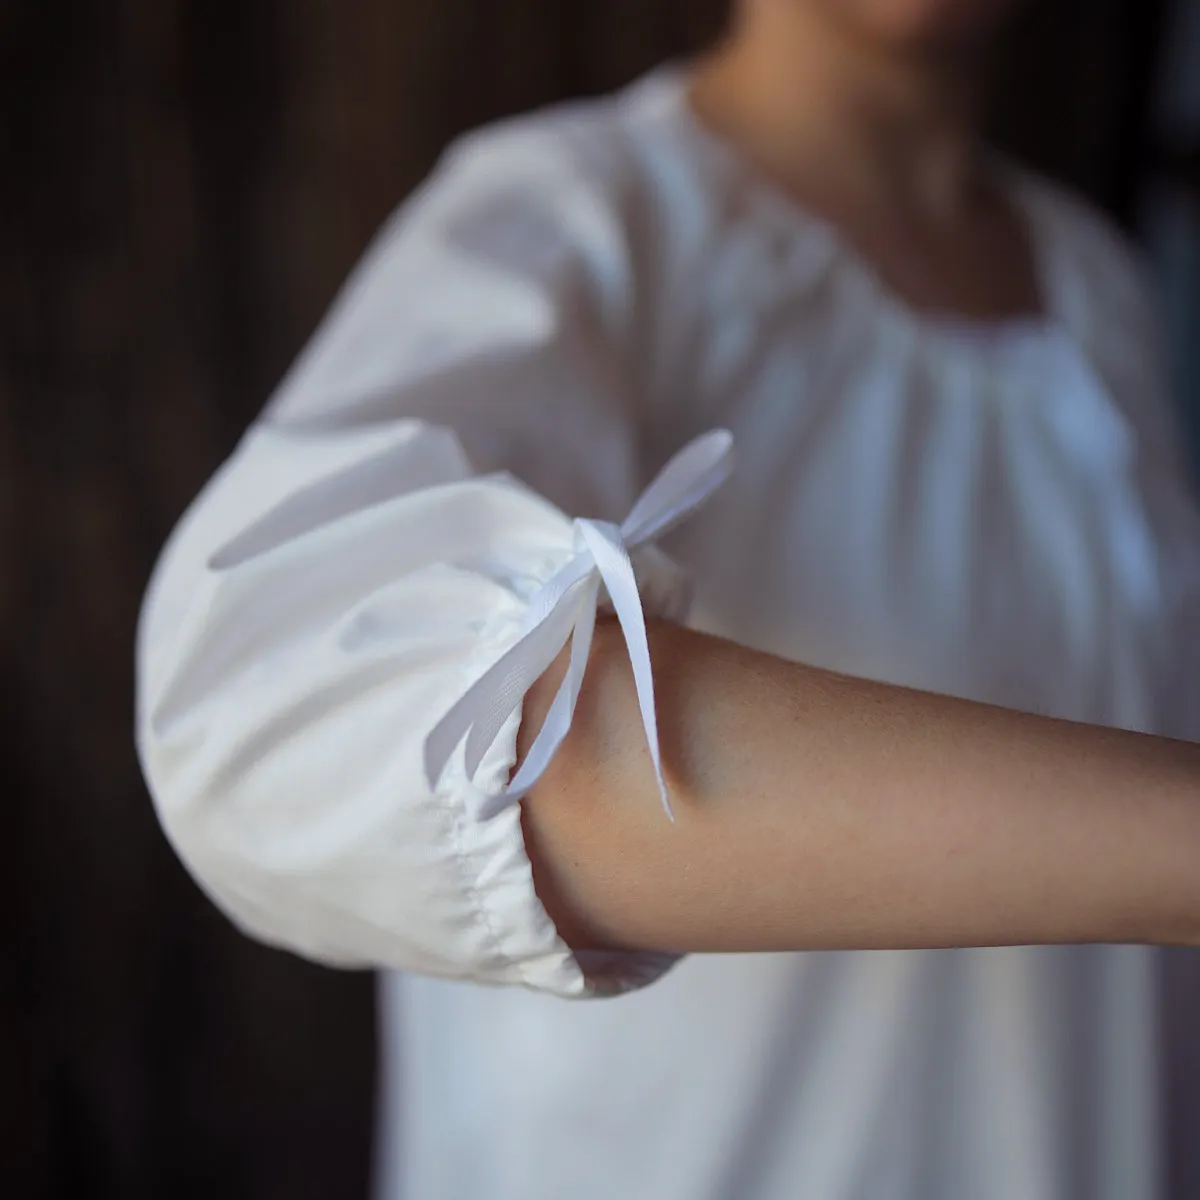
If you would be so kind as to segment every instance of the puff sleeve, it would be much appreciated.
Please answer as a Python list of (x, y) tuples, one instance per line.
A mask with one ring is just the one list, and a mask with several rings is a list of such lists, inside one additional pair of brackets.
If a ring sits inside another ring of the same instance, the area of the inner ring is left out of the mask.
[[(659, 480), (622, 526), (640, 484), (637, 388), (627, 367), (636, 291), (618, 204), (546, 131), (516, 129), (467, 141), (384, 230), (287, 381), (176, 529), (152, 579), (139, 628), (137, 733), (142, 764), (165, 832), (200, 886), (241, 928), (260, 939), (332, 965), (396, 968), (577, 996), (620, 991), (652, 980), (671, 963), (667, 955), (574, 956), (561, 940), (534, 892), (511, 781), (522, 689), (572, 637), (581, 671), (597, 603), (614, 605), (636, 652), (638, 608), (679, 616), (686, 596), (681, 575), (650, 543), (662, 528), (685, 515), (720, 481), (728, 439), (710, 439)], [(572, 686), (556, 702), (558, 728), (537, 750), (546, 761), (571, 720)], [(653, 689), (642, 709), (653, 738)]]

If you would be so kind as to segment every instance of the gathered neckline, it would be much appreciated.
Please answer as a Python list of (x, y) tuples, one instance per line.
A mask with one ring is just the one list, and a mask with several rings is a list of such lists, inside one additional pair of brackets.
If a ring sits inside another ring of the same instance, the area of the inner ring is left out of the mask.
[(745, 188), (771, 220), (766, 232), (786, 231), (793, 236), (819, 240), (831, 259), (836, 258), (868, 288), (883, 313), (912, 336), (970, 354), (1014, 352), (1025, 355), (1037, 347), (1062, 341), (1063, 319), (1055, 277), (1054, 252), (1038, 217), (1032, 193), (1037, 184), (1025, 170), (996, 154), (989, 159), (998, 183), (1022, 222), (1034, 264), (1041, 306), (1040, 312), (996, 318), (959, 317), (950, 311), (923, 310), (906, 299), (847, 238), (836, 223), (810, 210), (759, 166), (731, 139), (711, 127), (694, 109), (688, 93), (688, 69), (672, 62), (656, 69), (631, 87), (630, 100), (656, 108), (691, 148)]

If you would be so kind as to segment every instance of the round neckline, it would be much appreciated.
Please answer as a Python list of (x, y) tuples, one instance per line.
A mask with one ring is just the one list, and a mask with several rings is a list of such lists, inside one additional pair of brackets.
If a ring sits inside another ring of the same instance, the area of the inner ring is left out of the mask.
[(753, 161), (733, 140), (713, 128), (696, 111), (689, 97), (689, 74), (685, 65), (671, 63), (658, 68), (636, 85), (636, 93), (649, 98), (680, 132), (686, 143), (749, 191), (775, 226), (771, 233), (784, 228), (792, 237), (818, 238), (829, 254), (842, 262), (868, 290), (888, 320), (921, 339), (935, 339), (950, 348), (974, 353), (997, 353), (1011, 348), (1026, 354), (1033, 345), (1060, 340), (1062, 321), (1052, 250), (1041, 227), (1030, 192), (1031, 182), (1023, 169), (995, 154), (989, 157), (990, 168), (1022, 224), (1033, 262), (1041, 305), (1041, 312), (997, 318), (976, 318), (947, 311), (922, 310), (904, 298), (842, 232), (834, 222), (810, 210)]

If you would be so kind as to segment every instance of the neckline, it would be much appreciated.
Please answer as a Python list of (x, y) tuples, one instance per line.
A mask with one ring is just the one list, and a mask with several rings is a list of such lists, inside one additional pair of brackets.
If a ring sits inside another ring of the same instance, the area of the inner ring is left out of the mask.
[(973, 353), (1014, 349), (1023, 352), (1038, 344), (1058, 341), (1062, 335), (1063, 317), (1052, 245), (1038, 215), (1034, 182), (1024, 169), (997, 154), (989, 155), (989, 166), (1023, 225), (1033, 262), (1040, 299), (1040, 312), (996, 318), (978, 318), (916, 307), (882, 278), (871, 262), (852, 244), (834, 222), (810, 210), (754, 163), (736, 143), (707, 124), (691, 104), (688, 89), (689, 70), (685, 64), (668, 63), (653, 71), (636, 85), (633, 94), (659, 111), (679, 133), (686, 144), (753, 195), (759, 213), (770, 218), (770, 232), (785, 230), (790, 236), (820, 240), (831, 259), (836, 258), (867, 288), (881, 311), (893, 323), (915, 336)]

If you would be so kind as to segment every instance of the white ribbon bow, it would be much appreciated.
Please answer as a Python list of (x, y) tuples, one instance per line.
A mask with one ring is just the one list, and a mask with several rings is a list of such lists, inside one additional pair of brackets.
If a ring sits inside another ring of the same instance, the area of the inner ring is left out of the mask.
[(732, 434), (717, 429), (699, 437), (679, 452), (650, 484), (620, 528), (608, 522), (579, 519), (575, 523), (577, 553), (534, 595), (517, 642), (465, 693), (428, 736), (425, 745), (425, 769), (430, 788), (435, 790), (455, 749), (466, 736), (466, 772), (473, 779), (485, 754), (530, 688), (552, 664), (570, 637), (572, 643), (568, 669), (543, 725), (517, 774), (501, 792), (488, 798), (481, 815), (485, 818), (519, 801), (540, 779), (570, 729), (589, 658), (601, 588), (605, 588), (623, 631), (632, 664), (640, 710), (662, 802), (669, 818), (674, 819), (662, 767), (647, 630), (631, 555), (691, 515), (725, 482), (732, 470)]

